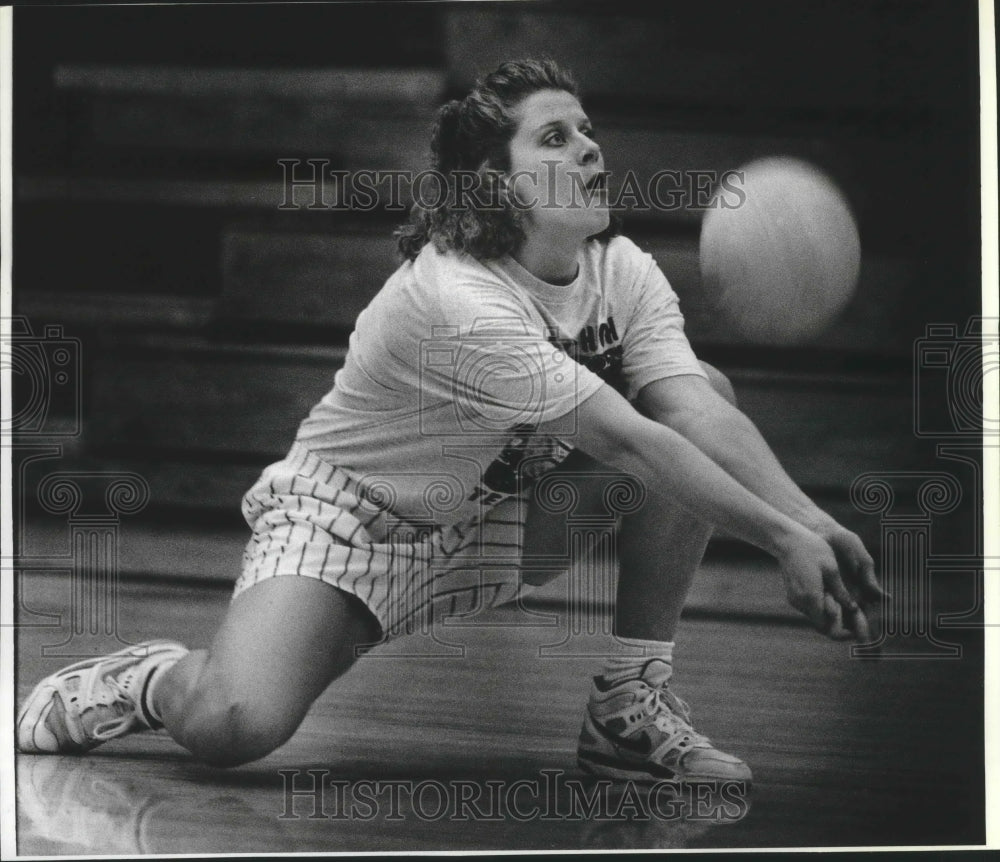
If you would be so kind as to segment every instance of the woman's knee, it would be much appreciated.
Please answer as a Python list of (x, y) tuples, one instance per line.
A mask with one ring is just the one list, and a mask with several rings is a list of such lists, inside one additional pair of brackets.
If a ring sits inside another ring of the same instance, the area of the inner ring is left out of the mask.
[(701, 366), (708, 376), (709, 381), (713, 388), (728, 402), (734, 406), (738, 406), (735, 391), (728, 377), (723, 373), (713, 366), (706, 362), (700, 361)]
[(291, 738), (316, 697), (354, 662), (355, 646), (371, 633), (371, 622), (345, 594), (318, 579), (270, 577), (239, 594), (232, 603), (202, 665), (186, 689), (167, 725), (174, 738), (202, 760), (221, 766), (237, 765), (265, 756)]
[(292, 711), (278, 698), (267, 699), (265, 692), (232, 692), (223, 684), (203, 686), (191, 696), (186, 708), (178, 740), (198, 758), (210, 764), (222, 767), (237, 766), (266, 756), (286, 742), (294, 733), (304, 716)]

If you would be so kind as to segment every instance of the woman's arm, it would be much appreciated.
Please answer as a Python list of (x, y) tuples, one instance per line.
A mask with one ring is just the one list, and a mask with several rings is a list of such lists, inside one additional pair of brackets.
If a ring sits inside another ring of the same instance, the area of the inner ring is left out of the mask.
[(672, 428), (692, 442), (746, 487), (797, 522), (814, 530), (831, 519), (806, 496), (786, 473), (752, 421), (743, 413), (724, 399), (705, 378), (692, 375), (681, 375), (658, 380), (644, 387), (638, 395), (637, 402), (642, 414), (657, 422)]
[(778, 510), (817, 534), (830, 544), (837, 558), (842, 575), (864, 605), (870, 605), (886, 597), (876, 577), (872, 558), (858, 537), (813, 503), (788, 475), (752, 421), (743, 413), (724, 399), (703, 377), (684, 375), (659, 380), (643, 388), (638, 397), (639, 409), (650, 418), (673, 429), (689, 440), (750, 491)]
[(700, 518), (774, 555), (783, 570), (789, 602), (809, 618), (816, 628), (831, 636), (842, 635), (841, 616), (858, 639), (867, 639), (868, 631), (864, 616), (842, 580), (834, 552), (826, 541), (743, 486), (689, 440), (673, 429), (640, 415), (622, 396), (606, 385), (577, 407), (577, 433), (572, 443), (588, 454), (607, 465), (632, 474), (648, 484), (668, 489), (678, 504)]

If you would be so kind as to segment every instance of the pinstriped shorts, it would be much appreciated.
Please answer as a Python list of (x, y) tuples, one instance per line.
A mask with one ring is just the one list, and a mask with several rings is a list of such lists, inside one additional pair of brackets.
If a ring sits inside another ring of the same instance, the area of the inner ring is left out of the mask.
[(280, 575), (319, 579), (361, 600), (381, 624), (383, 639), (421, 631), (429, 632), (434, 622), (453, 615), (471, 616), (484, 609), (507, 603), (533, 588), (520, 582), (520, 569), (526, 506), (516, 496), (500, 502), (480, 521), (445, 527), (408, 527), (363, 497), (357, 482), (342, 469), (324, 461), (297, 443), (285, 459), (269, 466), (243, 498), (242, 512), (253, 533), (244, 553), (242, 571), (235, 585), (234, 597), (262, 580)]

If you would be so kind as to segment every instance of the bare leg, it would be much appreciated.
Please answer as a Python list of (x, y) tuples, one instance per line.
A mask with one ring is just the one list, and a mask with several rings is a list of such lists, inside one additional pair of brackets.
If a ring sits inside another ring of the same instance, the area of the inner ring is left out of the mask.
[[(619, 578), (615, 617), (615, 633), (620, 636), (659, 641), (672, 641), (688, 593), (713, 531), (712, 526), (693, 517), (656, 488), (647, 487), (647, 500), (642, 509), (623, 518), (619, 537)], [(735, 395), (727, 378), (713, 367), (702, 363), (714, 388), (734, 405)]]
[(622, 519), (619, 546), (619, 577), (616, 600), (614, 630), (618, 636), (657, 641), (672, 641), (692, 582), (703, 557), (713, 528), (691, 517), (661, 496), (647, 490), (649, 496), (642, 510)]
[[(620, 636), (659, 641), (672, 641), (688, 593), (712, 532), (712, 527), (688, 514), (659, 489), (644, 484), (647, 500), (641, 509), (620, 519), (618, 538), (619, 575), (615, 615), (615, 633)], [(574, 451), (558, 469), (573, 478), (580, 495), (577, 514), (589, 511), (605, 512), (602, 491), (607, 483), (607, 469), (579, 451)], [(564, 516), (549, 514), (533, 503), (525, 528), (525, 555), (552, 553), (553, 537), (564, 536), (566, 528)], [(735, 396), (727, 378), (711, 366), (702, 363), (715, 389), (734, 404)], [(604, 473), (604, 479), (590, 478), (589, 473)]]
[[(693, 518), (654, 489), (646, 487), (646, 502), (640, 510), (619, 519), (617, 540), (619, 572), (615, 614), (615, 635), (661, 641), (671, 641), (687, 595), (712, 531), (709, 526)], [(581, 497), (573, 512), (578, 515), (591, 511), (605, 516), (607, 511), (602, 498), (609, 481), (608, 469), (579, 452), (574, 452), (559, 469), (568, 478), (572, 478)], [(566, 516), (547, 513), (541, 506), (532, 505), (525, 527), (525, 556), (529, 562), (532, 555), (556, 554), (555, 546), (565, 546)], [(530, 569), (524, 573), (525, 581), (532, 583), (534, 576)], [(570, 571), (574, 561), (566, 558), (563, 566)]]
[[(578, 763), (588, 773), (616, 780), (703, 782), (719, 787), (720, 783), (743, 782), (744, 787), (753, 779), (750, 769), (736, 757), (714, 748), (709, 740), (691, 727), (689, 709), (669, 687), (672, 671), (672, 645), (679, 618), (712, 531), (712, 526), (695, 518), (674, 503), (662, 489), (644, 484), (645, 500), (640, 509), (620, 517), (616, 536), (619, 574), (613, 627), (616, 636), (646, 642), (640, 655), (606, 656), (603, 671), (594, 677), (577, 748)], [(602, 522), (615, 495), (602, 499), (615, 481), (613, 473), (576, 451), (559, 468), (575, 486), (579, 497), (573, 501), (574, 516), (598, 515)], [(566, 536), (566, 518), (547, 513), (535, 498), (525, 528), (525, 556), (552, 544), (552, 537)], [(723, 397), (734, 398), (726, 378), (713, 369), (707, 368), (711, 382)]]
[(376, 642), (378, 626), (359, 600), (312, 578), (279, 577), (261, 582), (235, 598), (209, 650), (194, 650), (166, 672), (156, 685), (154, 706), (172, 737), (199, 758), (219, 766), (231, 766), (261, 758), (286, 742), (298, 727), (315, 698), (355, 661), (355, 647)]

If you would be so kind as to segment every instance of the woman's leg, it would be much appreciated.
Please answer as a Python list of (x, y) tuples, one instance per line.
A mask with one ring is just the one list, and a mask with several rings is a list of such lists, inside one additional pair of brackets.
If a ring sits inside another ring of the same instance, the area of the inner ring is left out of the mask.
[[(614, 629), (617, 636), (656, 641), (672, 641), (688, 593), (712, 532), (712, 526), (691, 516), (660, 489), (643, 484), (646, 499), (641, 508), (620, 517), (616, 536), (619, 570)], [(573, 482), (579, 495), (573, 513), (576, 517), (596, 514), (604, 518), (610, 515), (603, 495), (614, 477), (607, 468), (576, 450), (556, 470), (560, 476)], [(558, 547), (564, 547), (567, 528), (566, 513), (555, 514), (539, 503), (536, 495), (529, 506), (524, 538), (524, 555), (529, 567), (524, 578), (528, 583), (544, 583), (545, 577), (534, 577), (529, 570), (532, 557), (552, 557)], [(735, 394), (727, 378), (712, 366), (702, 363), (714, 388), (731, 403), (735, 403)], [(566, 569), (572, 569), (573, 560), (565, 558)]]
[[(660, 488), (646, 486), (647, 500), (641, 509), (622, 518), (619, 535), (619, 577), (615, 615), (615, 631), (618, 636), (665, 642), (672, 641), (687, 596), (713, 531), (712, 526), (692, 516), (676, 504)], [(735, 395), (729, 380), (711, 365), (701, 363), (717, 393), (735, 405)]]
[(179, 643), (163, 640), (142, 642), (111, 654), (74, 663), (41, 680), (24, 702), (17, 719), (17, 746), (24, 753), (82, 754), (112, 739), (164, 723), (175, 739), (201, 759), (220, 766), (235, 765), (262, 757), (285, 742), (297, 728), (313, 700), (352, 663), (359, 649), (376, 642), (380, 626), (359, 600), (319, 580), (307, 577), (280, 576), (265, 579), (236, 596), (210, 649), (190, 652)]
[(219, 766), (233, 766), (263, 757), (287, 741), (298, 727), (313, 701), (355, 661), (357, 649), (378, 640), (378, 624), (359, 600), (319, 580), (306, 577), (279, 576), (262, 581), (235, 597), (209, 649), (193, 651), (168, 669), (155, 684), (151, 705), (173, 738), (200, 759)]
[[(686, 598), (711, 534), (711, 527), (689, 515), (657, 489), (644, 485), (645, 503), (638, 510), (621, 516), (614, 526), (619, 570), (613, 630), (617, 636), (656, 641), (672, 640)], [(566, 554), (568, 525), (566, 513), (553, 513), (535, 497), (530, 504), (524, 532), (524, 582), (539, 585), (551, 579), (558, 568), (572, 572), (583, 561), (557, 555)], [(573, 482), (578, 494), (572, 513), (578, 519), (591, 515), (607, 520), (612, 515), (604, 500), (604, 491), (623, 480), (581, 452), (573, 452), (557, 470), (559, 478)], [(550, 571), (532, 571), (532, 560), (548, 559)]]
[[(671, 690), (673, 638), (687, 596), (712, 532), (712, 526), (691, 516), (659, 488), (644, 484), (645, 500), (641, 506), (619, 517), (616, 538), (619, 574), (614, 616), (614, 635), (641, 651), (637, 656), (608, 656), (603, 672), (595, 677), (578, 745), (578, 762), (588, 772), (616, 779), (749, 783), (751, 770), (739, 759), (714, 748), (709, 740), (691, 728), (689, 708)], [(616, 480), (611, 472), (577, 452), (560, 465), (564, 478), (574, 481), (578, 494), (573, 513), (577, 518), (593, 514), (607, 520), (614, 494), (605, 495)], [(530, 563), (530, 555), (552, 545), (552, 537), (566, 536), (566, 517), (545, 512), (537, 494), (525, 527), (525, 555)], [(734, 398), (726, 377), (706, 366), (712, 384), (725, 398)], [(566, 560), (572, 576), (576, 560)]]

